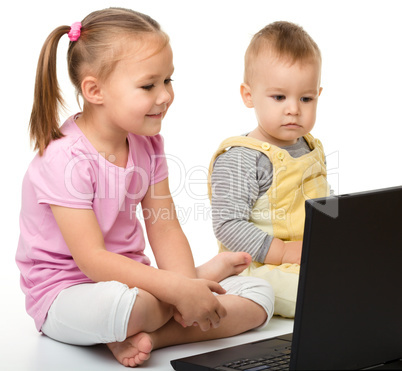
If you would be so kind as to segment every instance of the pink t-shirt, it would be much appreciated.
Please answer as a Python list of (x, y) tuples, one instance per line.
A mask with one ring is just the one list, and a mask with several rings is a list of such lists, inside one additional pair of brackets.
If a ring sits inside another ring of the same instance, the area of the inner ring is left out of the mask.
[(107, 250), (123, 255), (149, 266), (150, 261), (144, 253), (145, 243), (143, 231), (136, 213), (137, 206), (142, 200), (150, 185), (164, 180), (168, 175), (166, 159), (164, 155), (163, 138), (159, 135), (148, 137), (128, 134), (129, 154), (126, 169), (113, 164), (113, 158), (106, 159), (96, 151), (75, 123), (74, 118), (70, 117), (64, 124), (61, 129), (65, 136), (50, 143), (43, 156), (37, 155), (31, 163), (24, 178), (22, 188), (22, 204), (20, 216), (20, 237), (16, 257), (17, 264), (21, 273), (21, 286), (26, 296), (26, 310), (34, 318), (37, 329), (40, 330), (51, 304), (60, 291), (73, 285), (92, 281), (80, 271), (73, 259), (57, 225), (49, 205), (53, 204), (71, 208), (92, 209), (95, 213), (101, 229)]

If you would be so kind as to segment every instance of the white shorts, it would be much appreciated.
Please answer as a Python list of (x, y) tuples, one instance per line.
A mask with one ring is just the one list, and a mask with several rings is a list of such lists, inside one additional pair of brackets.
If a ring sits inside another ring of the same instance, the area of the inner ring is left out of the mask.
[(77, 345), (92, 345), (100, 343), (108, 343), (125, 340), (129, 318), (138, 292), (137, 288), (129, 289), (128, 286), (116, 281), (111, 281), (107, 282), (89, 283), (75, 285), (61, 291), (52, 304), (48, 312), (46, 320), (41, 329), (44, 334), (56, 340), (67, 343)]
[[(125, 340), (129, 318), (138, 292), (137, 288), (130, 289), (127, 285), (114, 281), (74, 285), (60, 292), (48, 312), (46, 320), (41, 329), (44, 334), (56, 340), (66, 343), (77, 345), (92, 345), (102, 343), (108, 343)], [(267, 320), (261, 327), (265, 326), (272, 317), (274, 309), (274, 293), (272, 288), (265, 280), (253, 277), (232, 276), (220, 282), (221, 286), (231, 295), (236, 295), (250, 299), (264, 308), (267, 314)]]

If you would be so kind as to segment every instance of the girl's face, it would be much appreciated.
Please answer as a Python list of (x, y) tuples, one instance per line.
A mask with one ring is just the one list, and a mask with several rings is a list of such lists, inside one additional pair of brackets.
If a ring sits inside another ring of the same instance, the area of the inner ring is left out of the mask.
[[(111, 128), (140, 135), (151, 136), (158, 134), (161, 129), (161, 123), (174, 99), (174, 95), (171, 80), (174, 68), (172, 51), (169, 44), (159, 51), (155, 52), (159, 46), (153, 41), (145, 38), (144, 42), (150, 41), (149, 46), (138, 51), (138, 43), (134, 42), (132, 54), (128, 52), (126, 57), (118, 62), (114, 70), (101, 87), (103, 100), (103, 114)], [(131, 50), (128, 44), (126, 50)]]

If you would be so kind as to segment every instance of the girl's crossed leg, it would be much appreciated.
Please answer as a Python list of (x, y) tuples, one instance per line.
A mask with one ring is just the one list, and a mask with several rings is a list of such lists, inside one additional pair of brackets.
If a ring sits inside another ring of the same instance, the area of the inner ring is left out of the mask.
[(220, 338), (234, 335), (262, 325), (272, 317), (274, 295), (272, 289), (265, 281), (250, 277), (236, 277), (252, 261), (247, 253), (222, 253), (197, 269), (197, 274), (202, 278), (219, 281), (228, 294), (217, 296), (227, 311), (227, 316), (221, 320), (219, 327), (202, 332), (196, 325), (184, 328), (173, 319), (174, 309), (171, 305), (162, 302), (149, 293), (139, 289), (131, 289), (118, 282), (105, 282), (76, 285), (60, 292), (49, 311), (48, 317), (41, 330), (47, 335), (62, 342), (79, 345), (90, 345), (105, 342), (117, 360), (124, 365), (133, 367), (141, 364), (149, 358), (152, 350), (176, 344)]
[[(125, 366), (134, 367), (139, 365), (149, 358), (152, 350), (172, 345), (221, 338), (235, 335), (266, 324), (273, 315), (274, 297), (273, 291), (267, 282), (253, 277), (237, 277), (251, 262), (251, 257), (245, 253), (222, 253), (197, 269), (198, 278), (213, 279), (220, 282), (221, 286), (226, 290), (228, 294), (217, 296), (227, 311), (227, 316), (222, 319), (219, 327), (203, 331), (196, 325), (184, 328), (172, 318), (173, 309), (165, 305), (148, 293), (141, 298), (141, 289), (131, 315), (134, 325), (128, 329), (126, 341), (107, 344), (117, 360)], [(139, 323), (137, 315), (142, 317)], [(151, 308), (156, 308), (154, 313)]]

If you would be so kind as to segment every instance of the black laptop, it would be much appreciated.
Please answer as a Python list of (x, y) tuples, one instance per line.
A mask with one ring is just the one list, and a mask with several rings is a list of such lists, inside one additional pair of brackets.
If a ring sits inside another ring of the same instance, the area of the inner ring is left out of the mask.
[(402, 369), (402, 186), (386, 189), (331, 197), (306, 201), (306, 217), (300, 275), (293, 333), (286, 335), (171, 361), (173, 368), (178, 371), (219, 370), (224, 371), (241, 370), (254, 371), (288, 369), (294, 370), (357, 369)]

